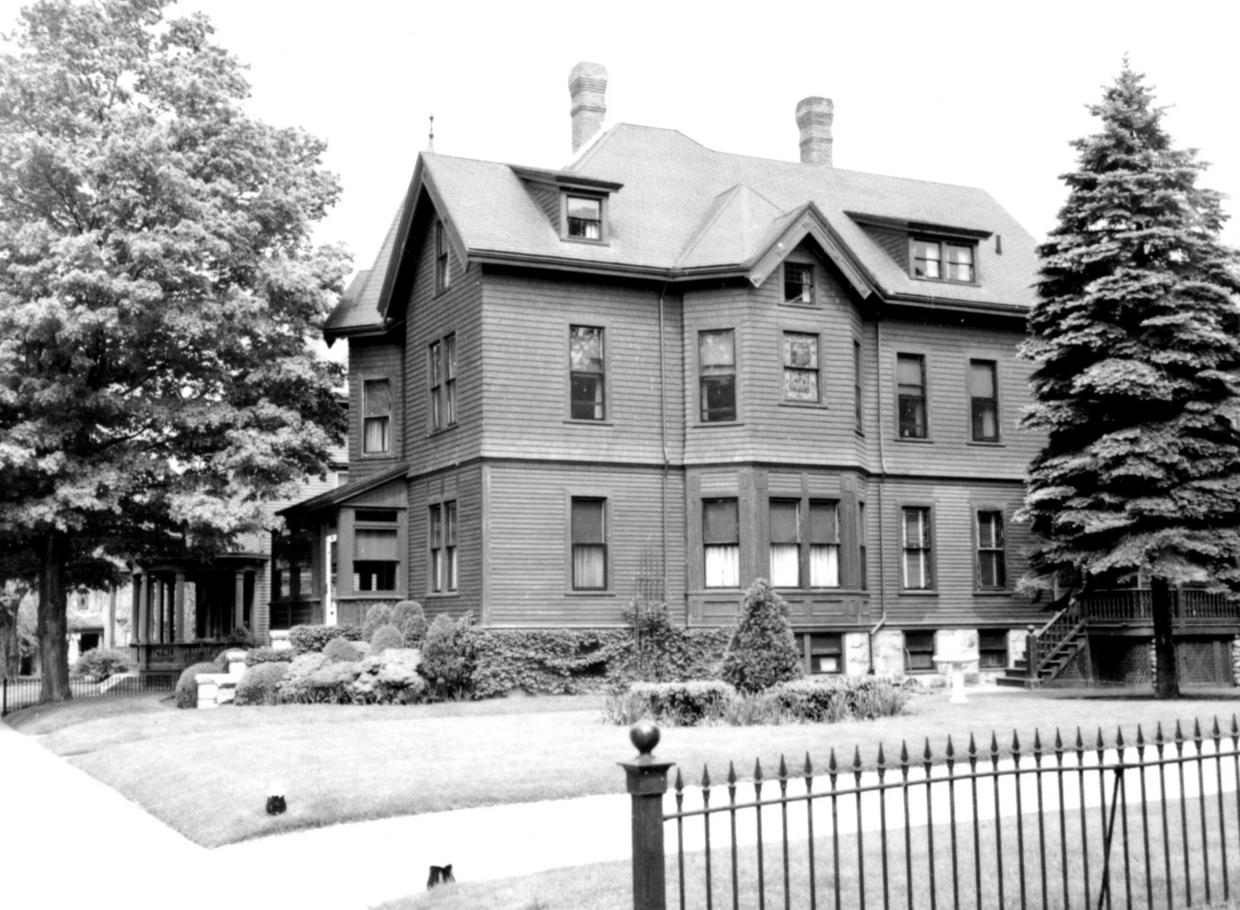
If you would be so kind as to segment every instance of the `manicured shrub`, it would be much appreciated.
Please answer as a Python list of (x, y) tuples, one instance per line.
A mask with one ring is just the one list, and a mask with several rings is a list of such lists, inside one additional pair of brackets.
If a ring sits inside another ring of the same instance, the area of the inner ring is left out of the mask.
[(250, 649), (246, 654), (246, 666), (250, 667), (265, 663), (288, 663), (296, 656), (296, 652), (291, 648), (285, 648), (277, 649), (268, 647)]
[(177, 708), (197, 708), (197, 688), (196, 677), (200, 674), (220, 672), (213, 662), (200, 662), (192, 665), (184, 670), (178, 679), (175, 690), (175, 703)]
[(475, 699), (503, 696), (515, 690), (531, 694), (571, 694), (604, 689), (612, 658), (624, 648), (630, 637), (626, 630), (571, 630), (557, 629), (533, 630), (489, 629), (469, 628), (465, 646), (472, 658), (470, 688)]
[(301, 625), (292, 627), (289, 631), (289, 640), (293, 650), (298, 654), (322, 651), (328, 642), (337, 637), (341, 637), (354, 641), (360, 640), (361, 635), (360, 630), (355, 626), (345, 624), (336, 626), (318, 625)]
[(376, 656), (389, 649), (403, 648), (404, 638), (401, 632), (393, 624), (388, 624), (377, 627), (370, 639), (370, 656)]
[(731, 628), (689, 629), (672, 624), (666, 605), (659, 603), (634, 603), (624, 613), (631, 627), (622, 644), (609, 655), (608, 678), (614, 691), (624, 691), (632, 681), (660, 682), (718, 678), (723, 656), (732, 634)]
[(279, 684), (289, 669), (289, 662), (270, 661), (256, 664), (248, 667), (236, 687), (235, 704), (240, 706), (251, 705), (274, 705), (279, 703)]
[(380, 654), (364, 658), (360, 663), (359, 673), (349, 685), (348, 691), (351, 701), (356, 704), (408, 704), (417, 701), (426, 688), (426, 683), (419, 671), (421, 657), (416, 649), (395, 648), (386, 650)]
[(813, 677), (782, 683), (769, 690), (767, 694), (775, 700), (785, 718), (794, 721), (833, 723), (849, 719), (869, 719), (904, 714), (910, 697), (910, 691), (886, 679), (872, 676), (859, 677)]
[(716, 680), (698, 680), (684, 682), (650, 683), (638, 682), (631, 685), (627, 692), (610, 696), (605, 707), (605, 714), (613, 723), (630, 724), (645, 717), (664, 724), (680, 726), (691, 726), (723, 719), (727, 704), (738, 694), (732, 685)]
[(290, 663), (284, 677), (278, 684), (280, 701), (302, 703), (350, 703), (349, 686), (356, 678), (360, 670), (360, 664), (356, 662), (330, 661), (324, 653), (312, 652), (298, 656)]
[(742, 692), (759, 692), (779, 683), (800, 677), (803, 671), (802, 660), (789, 622), (786, 602), (765, 580), (759, 579), (747, 591), (742, 606), (742, 616), (723, 659), (721, 673), (723, 679)]
[(473, 622), (472, 614), (467, 613), (455, 622), (448, 614), (439, 614), (428, 628), (422, 650), (422, 674), (427, 681), (431, 696), (441, 698), (459, 698), (469, 695), (472, 671), (472, 654), (470, 630)]
[(362, 639), (372, 643), (375, 632), (380, 628), (392, 623), (393, 606), (386, 603), (378, 603), (370, 606), (367, 611), (362, 626)]
[(428, 626), (421, 604), (416, 601), (406, 600), (396, 603), (392, 608), (391, 622), (402, 634), (405, 648), (411, 648), (418, 647), (424, 639)]
[(355, 662), (361, 659), (362, 653), (355, 645), (342, 637), (338, 637), (328, 642), (322, 652), (329, 661)]
[(73, 666), (73, 674), (90, 677), (96, 680), (104, 680), (111, 676), (126, 673), (135, 669), (135, 665), (127, 652), (116, 649), (95, 648), (80, 656)]

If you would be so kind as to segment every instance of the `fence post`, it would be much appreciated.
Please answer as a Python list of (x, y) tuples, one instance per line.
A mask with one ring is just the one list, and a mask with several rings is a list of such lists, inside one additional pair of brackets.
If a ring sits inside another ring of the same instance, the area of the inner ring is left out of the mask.
[(660, 738), (660, 731), (652, 721), (644, 720), (634, 724), (630, 731), (630, 739), (639, 753), (634, 761), (620, 763), (626, 772), (627, 789), (631, 796), (633, 910), (666, 910), (663, 795), (667, 790), (667, 771), (675, 763), (656, 761), (653, 751)]
[(7, 672), (0, 682), (0, 687), (2, 687), (2, 696), (0, 696), (0, 717), (7, 715), (7, 699), (8, 679)]
[(1026, 649), (1025, 657), (1026, 661), (1026, 677), (1032, 685), (1038, 681), (1038, 656), (1037, 651), (1038, 642), (1036, 628), (1032, 625), (1027, 626)]

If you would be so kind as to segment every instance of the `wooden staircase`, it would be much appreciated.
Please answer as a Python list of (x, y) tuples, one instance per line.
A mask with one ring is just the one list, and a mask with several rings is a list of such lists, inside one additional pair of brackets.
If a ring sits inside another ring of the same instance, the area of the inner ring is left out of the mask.
[(1063, 671), (1088, 644), (1085, 619), (1070, 605), (1058, 611), (1041, 629), (1030, 629), (1025, 655), (1013, 663), (997, 681), (1000, 685), (1034, 688), (1054, 683)]

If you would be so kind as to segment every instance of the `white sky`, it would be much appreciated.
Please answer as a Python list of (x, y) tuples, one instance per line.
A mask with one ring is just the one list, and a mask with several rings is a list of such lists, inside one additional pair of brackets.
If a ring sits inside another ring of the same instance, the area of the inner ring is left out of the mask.
[[(624, 122), (676, 128), (704, 145), (726, 151), (787, 160), (798, 159), (794, 104), (806, 95), (825, 95), (835, 102), (834, 159), (837, 167), (985, 188), (1040, 240), (1053, 225), (1065, 193), (1057, 176), (1074, 165), (1068, 141), (1096, 130), (1085, 109), (1117, 75), (1125, 52), (1170, 109), (1165, 122), (1177, 145), (1196, 147), (1211, 165), (1201, 184), (1228, 193), (1226, 242), (1240, 247), (1240, 54), (1237, 43), (1240, 7), (1232, 3), (1080, 0), (1031, 3), (792, 0), (759, 4), (633, 0), (622, 2), (362, 0), (180, 0), (180, 9), (203, 9), (217, 25), (217, 39), (250, 65), (253, 113), (276, 125), (299, 125), (329, 141), (328, 165), (341, 176), (344, 197), (318, 233), (321, 240), (344, 241), (359, 268), (368, 267), (427, 139), (428, 115), (435, 116), (435, 149), (440, 153), (545, 167), (560, 167), (571, 157), (567, 73), (579, 59), (603, 63), (609, 71), (607, 125)], [(20, 3), (0, 0), (0, 29), (7, 30)]]

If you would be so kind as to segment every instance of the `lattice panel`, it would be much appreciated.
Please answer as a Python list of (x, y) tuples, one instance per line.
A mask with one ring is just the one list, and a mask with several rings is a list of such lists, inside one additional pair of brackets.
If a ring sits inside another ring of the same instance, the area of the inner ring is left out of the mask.
[(1152, 680), (1150, 665), (1150, 646), (1148, 642), (1117, 638), (1096, 638), (1091, 640), (1091, 648), (1093, 652), (1097, 681), (1107, 683), (1119, 683), (1133, 686), (1150, 684)]
[(1177, 660), (1181, 684), (1188, 685), (1196, 684), (1223, 685), (1231, 684), (1230, 667), (1225, 659), (1223, 643), (1215, 640), (1185, 640), (1177, 642)]

